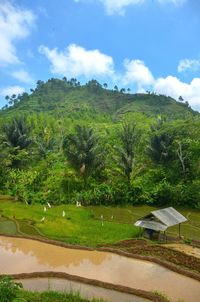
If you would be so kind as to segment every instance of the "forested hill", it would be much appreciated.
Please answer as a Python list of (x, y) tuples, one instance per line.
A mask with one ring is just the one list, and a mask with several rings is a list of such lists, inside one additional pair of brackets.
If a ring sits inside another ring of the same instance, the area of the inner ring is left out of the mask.
[(11, 106), (10, 107), (6, 106), (1, 111), (1, 115), (14, 115), (18, 113), (24, 114), (34, 112), (48, 112), (51, 114), (56, 114), (61, 113), (71, 117), (76, 117), (83, 113), (84, 115), (101, 114), (111, 115), (116, 118), (120, 118), (128, 113), (132, 113), (137, 112), (142, 113), (148, 116), (161, 114), (166, 116), (171, 119), (176, 118), (185, 118), (197, 114), (189, 106), (187, 102), (184, 102), (180, 97), (181, 102), (177, 102), (170, 97), (150, 93), (146, 94), (131, 94), (123, 88), (119, 91), (116, 85), (114, 90), (107, 89), (107, 84), (101, 85), (96, 81), (94, 80), (89, 81), (86, 85), (81, 86), (75, 79), (68, 81), (64, 77), (64, 80), (55, 79), (51, 79), (46, 82), (38, 81), (36, 89), (31, 89), (31, 94), (24, 93), (19, 96), (13, 96), (10, 98), (7, 97), (8, 102)]
[(23, 202), (38, 202), (43, 203), (50, 202), (55, 204), (79, 201), (85, 204), (150, 204), (162, 206), (173, 205), (189, 206), (200, 208), (200, 114), (192, 110), (186, 102), (180, 97), (178, 102), (170, 97), (150, 93), (144, 94), (132, 94), (122, 88), (120, 92), (116, 86), (113, 91), (108, 89), (106, 83), (102, 87), (97, 81), (93, 80), (82, 86), (75, 78), (69, 81), (64, 80), (52, 79), (45, 83), (38, 81), (37, 86), (30, 94), (24, 93), (19, 96), (6, 97), (9, 105), (0, 110), (0, 194), (6, 194), (14, 196)]

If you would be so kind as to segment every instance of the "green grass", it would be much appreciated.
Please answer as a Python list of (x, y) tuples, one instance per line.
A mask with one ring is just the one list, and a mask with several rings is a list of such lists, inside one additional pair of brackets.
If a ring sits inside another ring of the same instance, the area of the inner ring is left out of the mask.
[[(38, 204), (30, 205), (26, 205), (22, 203), (7, 200), (0, 203), (0, 213), (6, 217), (17, 220), (20, 232), (24, 234), (35, 236), (40, 236), (42, 233), (45, 237), (73, 244), (77, 244), (89, 246), (96, 246), (99, 244), (113, 243), (125, 239), (136, 238), (139, 234), (140, 230), (133, 225), (134, 222), (156, 208), (147, 206), (140, 206), (134, 207), (130, 206), (124, 207), (107, 207), (103, 206), (89, 207), (85, 208), (85, 207), (78, 208), (73, 205), (62, 205), (53, 207), (44, 213), (44, 206)], [(187, 239), (191, 239), (200, 240), (200, 211), (192, 209), (187, 209), (177, 208), (182, 214), (188, 218), (188, 222), (182, 224), (181, 229), (181, 234)], [(12, 221), (0, 221), (0, 231), (4, 230), (6, 234), (11, 234), (15, 233)], [(178, 226), (176, 226), (168, 229), (167, 234), (174, 236), (178, 236)], [(63, 218), (62, 215), (63, 209), (67, 215)], [(41, 223), (41, 217), (45, 217), (44, 223)], [(102, 227), (101, 215), (103, 215), (103, 225)]]
[[(45, 292), (41, 293), (36, 292), (20, 291), (19, 295), (18, 293), (18, 298), (13, 301), (14, 302), (59, 302), (88, 302), (88, 300), (80, 297), (79, 293), (61, 293), (50, 291)], [(94, 299), (90, 301), (93, 302), (99, 302), (104, 300), (98, 300)]]
[[(26, 223), (24, 226), (22, 221), (30, 220), (34, 222), (34, 228), (38, 229), (43, 235), (49, 238), (62, 241), (73, 244), (77, 244), (89, 246), (95, 246), (99, 244), (112, 243), (121, 240), (135, 237), (139, 234), (139, 230), (131, 224), (123, 223), (117, 220), (111, 221), (104, 221), (103, 227), (101, 220), (95, 219), (92, 210), (84, 207), (78, 208), (73, 205), (64, 205), (58, 206), (48, 209), (46, 213), (44, 213), (44, 207), (38, 204), (32, 205), (27, 205), (17, 202), (6, 201), (0, 203), (0, 210), (3, 215), (9, 218), (15, 219), (18, 221), (21, 232), (32, 235), (30, 232), (31, 225)], [(63, 219), (62, 215), (63, 209), (66, 213), (66, 215)], [(41, 223), (41, 217), (45, 217), (44, 223)]]
[[(113, 208), (115, 207), (91, 207), (91, 211), (94, 213), (94, 217), (98, 219), (103, 214), (106, 220), (111, 220), (111, 216), (114, 216), (113, 220), (123, 223), (133, 223), (150, 212), (159, 208), (142, 205), (144, 206), (140, 206), (134, 207), (129, 206), (121, 208), (119, 207)], [(181, 225), (181, 234), (187, 239), (200, 240), (200, 210), (197, 210), (189, 208), (182, 208), (176, 207), (177, 210), (189, 220)], [(179, 229), (178, 226), (168, 228), (167, 235), (178, 236)]]

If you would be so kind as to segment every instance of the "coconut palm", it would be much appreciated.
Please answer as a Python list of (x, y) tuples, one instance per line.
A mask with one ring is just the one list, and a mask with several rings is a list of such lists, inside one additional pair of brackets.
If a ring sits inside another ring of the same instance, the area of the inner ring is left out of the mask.
[(120, 130), (118, 134), (120, 139), (121, 145), (121, 146), (116, 147), (118, 155), (119, 160), (118, 164), (120, 168), (120, 169), (127, 179), (130, 184), (131, 176), (131, 174), (133, 170), (135, 162), (135, 152), (136, 144), (138, 143), (139, 135), (139, 134), (136, 128), (135, 124), (130, 123), (126, 123), (125, 125), (124, 123), (122, 130)]
[(63, 147), (64, 153), (67, 157), (68, 160), (71, 165), (76, 171), (83, 179), (86, 186), (88, 176), (96, 176), (99, 171), (103, 169), (104, 163), (102, 153), (98, 145), (98, 137), (94, 134), (93, 129), (85, 126), (76, 126), (74, 134), (70, 134), (66, 136), (63, 143)]
[(32, 142), (30, 138), (30, 129), (27, 125), (25, 119), (22, 117), (18, 117), (20, 118), (14, 118), (11, 122), (4, 125), (3, 129), (5, 136), (5, 142), (8, 146), (16, 148), (21, 149), (21, 150), (27, 148), (31, 143)]
[(156, 134), (151, 137), (150, 142), (149, 149), (148, 147), (149, 154), (154, 163), (158, 164), (159, 163), (164, 162), (162, 163), (167, 163), (171, 157), (170, 151), (170, 147), (171, 147), (173, 141), (173, 137), (170, 135), (166, 133), (159, 133), (161, 134)]
[(25, 119), (22, 117), (18, 117), (20, 118), (15, 118), (10, 122), (6, 124), (3, 126), (3, 130), (4, 134), (2, 138), (2, 143), (6, 150), (8, 150), (8, 157), (11, 161), (11, 165), (14, 167), (18, 167), (21, 165), (22, 161), (24, 161), (28, 154), (27, 150), (32, 141), (30, 138), (30, 129), (27, 125)]

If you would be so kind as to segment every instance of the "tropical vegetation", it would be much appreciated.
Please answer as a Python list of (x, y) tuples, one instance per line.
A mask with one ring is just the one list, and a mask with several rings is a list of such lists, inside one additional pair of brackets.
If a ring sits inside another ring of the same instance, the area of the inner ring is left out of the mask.
[(132, 205), (145, 204), (158, 206), (173, 205), (200, 208), (200, 116), (198, 112), (193, 111), (181, 97), (176, 101), (170, 97), (148, 92), (144, 94), (132, 94), (124, 88), (109, 90), (107, 84), (102, 85), (94, 79), (82, 86), (76, 79), (64, 79), (51, 79), (46, 82), (38, 81), (35, 89), (31, 89), (31, 94), (25, 93), (18, 96), (7, 97), (8, 103), (0, 112), (0, 193), (14, 196), (17, 200), (27, 203), (49, 203), (57, 205), (64, 203), (75, 203), (79, 201), (85, 205), (121, 205), (128, 204)]

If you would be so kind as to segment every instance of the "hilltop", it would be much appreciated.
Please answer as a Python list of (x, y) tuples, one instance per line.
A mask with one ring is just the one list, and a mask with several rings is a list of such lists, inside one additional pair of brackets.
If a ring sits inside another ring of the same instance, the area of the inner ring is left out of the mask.
[(108, 90), (106, 84), (103, 86), (94, 80), (89, 81), (86, 85), (82, 85), (74, 79), (68, 81), (53, 78), (46, 82), (38, 81), (36, 89), (31, 89), (31, 94), (25, 93), (19, 96), (15, 96), (9, 99), (10, 107), (5, 106), (1, 112), (1, 116), (10, 115), (31, 113), (38, 112), (45, 112), (50, 114), (63, 115), (76, 118), (83, 114), (83, 119), (85, 114), (89, 116), (104, 115), (112, 117), (116, 119), (120, 119), (125, 115), (132, 113), (141, 113), (147, 116), (164, 115), (170, 119), (177, 118), (187, 118), (198, 114), (189, 107), (188, 103), (182, 102), (178, 102), (169, 96), (157, 95), (152, 93), (142, 94), (132, 94), (124, 89), (119, 90), (115, 85), (115, 90)]

